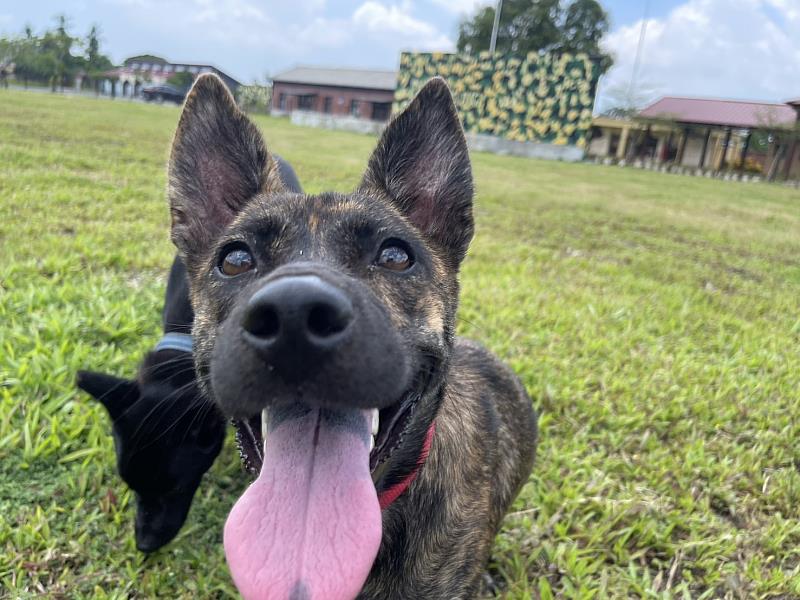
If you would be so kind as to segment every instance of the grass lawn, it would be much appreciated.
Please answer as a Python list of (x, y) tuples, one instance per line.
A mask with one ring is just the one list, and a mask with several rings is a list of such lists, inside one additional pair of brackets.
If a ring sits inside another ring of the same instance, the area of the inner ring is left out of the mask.
[[(541, 414), (541, 444), (535, 470), (497, 540), (492, 567), (508, 599), (567, 597), (800, 598), (800, 194), (787, 188), (739, 184), (588, 165), (573, 165), (476, 154), (477, 234), (464, 268), (459, 331), (488, 345), (519, 372)], [(102, 408), (72, 386), (79, 367), (132, 376), (140, 356), (158, 340), (165, 274), (172, 257), (164, 192), (167, 149), (179, 114), (177, 108), (0, 90), (0, 597), (236, 597), (222, 555), (221, 534), (225, 515), (247, 482), (231, 443), (203, 482), (184, 530), (172, 544), (146, 560), (133, 548), (133, 499), (115, 472), (109, 420)], [(284, 120), (256, 118), (272, 148), (293, 163), (308, 192), (350, 189), (358, 180), (374, 141), (371, 137), (293, 127)]]

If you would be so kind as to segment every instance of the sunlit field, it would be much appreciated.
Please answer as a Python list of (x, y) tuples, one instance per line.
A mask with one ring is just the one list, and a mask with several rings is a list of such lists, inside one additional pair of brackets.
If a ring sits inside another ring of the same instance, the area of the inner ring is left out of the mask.
[[(541, 442), (534, 473), (504, 523), (489, 568), (503, 598), (743, 598), (800, 596), (800, 194), (787, 188), (714, 181), (592, 165), (575, 165), (475, 154), (477, 234), (463, 269), (459, 333), (482, 341), (516, 369), (541, 413)], [(166, 272), (173, 257), (165, 192), (165, 161), (179, 108), (0, 90), (0, 597), (187, 598), (235, 597), (221, 547), (223, 519), (248, 481), (231, 440), (203, 482), (184, 529), (174, 542), (146, 560), (133, 546), (133, 498), (116, 473), (109, 420), (103, 408), (73, 387), (76, 370), (83, 367), (132, 377), (141, 355), (158, 340)], [(307, 191), (349, 190), (357, 183), (375, 138), (294, 127), (285, 120), (256, 117), (271, 148), (293, 163)]]

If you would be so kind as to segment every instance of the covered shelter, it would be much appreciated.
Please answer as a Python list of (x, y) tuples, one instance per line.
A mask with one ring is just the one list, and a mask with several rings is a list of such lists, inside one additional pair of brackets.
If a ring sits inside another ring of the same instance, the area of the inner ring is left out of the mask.
[(587, 152), (590, 156), (612, 158), (619, 161), (651, 161), (707, 172), (736, 171), (770, 177), (800, 178), (800, 99), (778, 103), (679, 97), (663, 97), (629, 120), (595, 117), (592, 137)]
[(653, 126), (669, 126), (670, 139), (661, 143), (660, 151), (651, 158), (658, 160), (670, 160), (680, 166), (714, 170), (736, 170), (790, 177), (800, 173), (798, 150), (798, 126), (800, 122), (800, 109), (789, 103), (772, 103), (677, 97), (665, 97), (645, 108), (639, 115), (639, 119), (645, 126), (645, 133), (639, 139), (639, 147), (634, 151), (639, 154), (644, 141), (653, 135)]

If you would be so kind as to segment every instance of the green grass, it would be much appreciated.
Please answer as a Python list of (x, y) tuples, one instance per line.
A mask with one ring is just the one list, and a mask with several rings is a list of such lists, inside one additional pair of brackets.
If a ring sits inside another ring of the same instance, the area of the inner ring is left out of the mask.
[[(487, 344), (517, 370), (541, 412), (541, 443), (535, 471), (497, 538), (492, 569), (504, 583), (506, 598), (800, 597), (800, 198), (796, 191), (586, 165), (571, 165), (476, 154), (477, 234), (464, 268), (460, 331)], [(165, 273), (172, 257), (164, 192), (166, 153), (179, 114), (177, 108), (0, 91), (0, 597), (234, 597), (224, 561), (220, 537), (226, 512), (246, 482), (230, 444), (202, 485), (186, 526), (175, 542), (146, 561), (134, 550), (132, 498), (116, 474), (108, 420), (102, 409), (72, 387), (77, 368), (92, 368), (131, 376), (142, 353), (157, 340)], [(273, 150), (292, 161), (308, 191), (347, 190), (356, 183), (375, 140), (365, 136), (297, 128), (283, 120), (257, 118)]]

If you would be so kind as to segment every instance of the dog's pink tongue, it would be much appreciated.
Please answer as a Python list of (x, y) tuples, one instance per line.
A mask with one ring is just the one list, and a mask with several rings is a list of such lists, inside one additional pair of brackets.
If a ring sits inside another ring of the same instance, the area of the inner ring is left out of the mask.
[(369, 472), (369, 420), (365, 411), (336, 412), (306, 409), (273, 423), (267, 437), (262, 470), (258, 478), (236, 503), (227, 520), (224, 532), (224, 548), (234, 582), (245, 600), (352, 600), (360, 592), (377, 554), (381, 538), (381, 515), (376, 491)]

